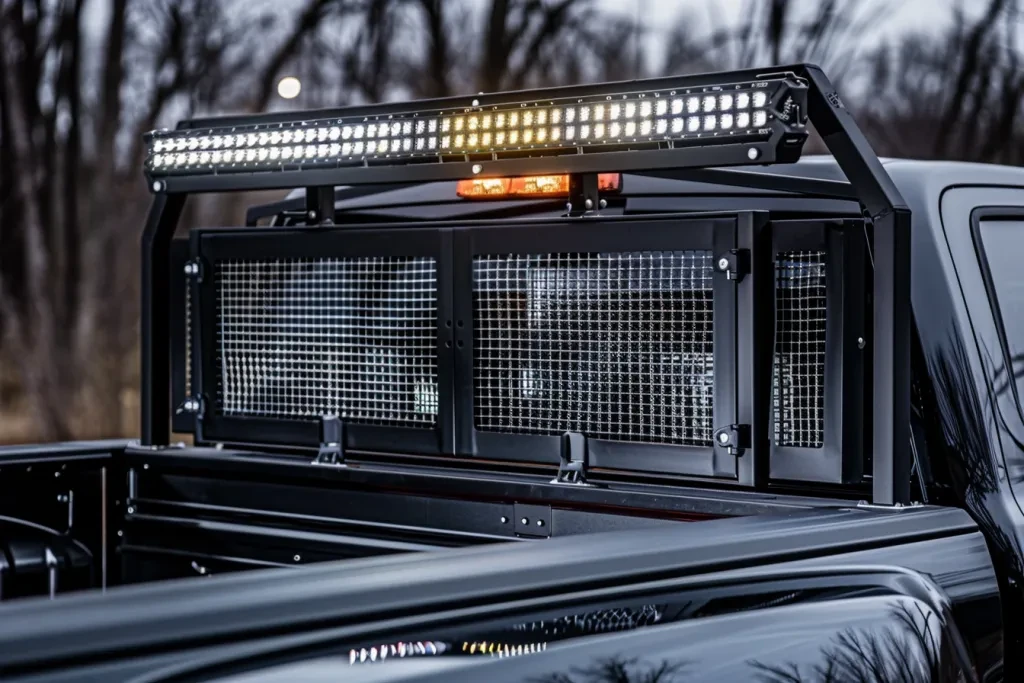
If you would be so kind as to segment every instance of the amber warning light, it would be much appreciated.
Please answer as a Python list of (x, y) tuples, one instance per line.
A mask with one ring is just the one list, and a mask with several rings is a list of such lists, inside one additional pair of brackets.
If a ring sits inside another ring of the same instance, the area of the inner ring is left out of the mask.
[[(570, 175), (541, 175), (539, 176), (485, 178), (460, 180), (457, 186), (457, 195), (462, 198), (470, 199), (523, 198), (538, 198), (569, 195)], [(620, 188), (621, 176), (616, 173), (598, 174), (598, 188), (600, 192), (617, 192)]]

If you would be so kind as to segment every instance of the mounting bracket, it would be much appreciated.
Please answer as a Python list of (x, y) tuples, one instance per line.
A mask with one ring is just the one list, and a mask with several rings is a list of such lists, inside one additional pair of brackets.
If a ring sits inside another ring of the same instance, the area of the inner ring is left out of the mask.
[(312, 462), (313, 465), (327, 465), (337, 467), (345, 467), (344, 446), (344, 424), (337, 415), (322, 415), (319, 423), (320, 443), (317, 455)]

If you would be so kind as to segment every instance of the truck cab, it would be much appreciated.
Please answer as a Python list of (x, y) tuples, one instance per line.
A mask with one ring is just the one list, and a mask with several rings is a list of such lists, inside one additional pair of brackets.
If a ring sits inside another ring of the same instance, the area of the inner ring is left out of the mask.
[[(1012, 259), (1024, 242), (1024, 171), (1010, 167), (876, 158), (820, 69), (796, 67), (353, 109), (193, 121), (152, 137), (147, 172), (155, 203), (143, 237), (143, 411), (141, 440), (0, 448), (0, 671), (11, 680), (406, 680), (1017, 680), (1021, 608), (1023, 411), (1024, 283)], [(191, 193), (270, 189), (282, 198), (250, 207), (241, 226), (195, 228), (172, 240), (182, 204)], [(414, 154), (431, 132), (481, 136), (516, 113), (535, 147)], [(329, 159), (332, 141), (368, 140), (371, 120), (387, 151), (349, 164)], [(534, 136), (581, 134), (584, 115), (615, 140), (551, 148)], [(811, 123), (832, 154), (797, 160)], [(310, 162), (271, 159), (286, 131)]]

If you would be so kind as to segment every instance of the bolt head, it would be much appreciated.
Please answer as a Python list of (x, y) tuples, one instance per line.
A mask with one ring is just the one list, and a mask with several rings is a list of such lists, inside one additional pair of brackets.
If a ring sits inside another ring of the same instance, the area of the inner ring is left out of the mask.
[(724, 432), (721, 432), (718, 436), (718, 440), (721, 444), (725, 444), (729, 442), (729, 437), (728, 433)]
[(607, 207), (607, 200), (602, 198), (599, 202), (599, 209), (603, 209)]
[(719, 270), (727, 270), (729, 266), (729, 259), (722, 257), (718, 262), (718, 266)]
[(760, 156), (760, 151), (756, 148), (749, 148), (747, 155), (750, 160), (757, 160)]
[(474, 164), (472, 167), (472, 173), (475, 175), (481, 173), (483, 169), (482, 170), (482, 165), (478, 164)]
[(122, 530), (118, 530), (117, 532), (117, 536), (119, 537), (123, 537), (123, 532)]
[(127, 508), (127, 513), (130, 514), (134, 514), (135, 510), (135, 508), (130, 506), (130, 507)]
[(301, 561), (301, 556), (298, 554), (297, 554), (293, 556), (293, 561), (297, 562)]
[(593, 208), (594, 205), (592, 199), (588, 198), (584, 202), (585, 208), (589, 210)]
[(500, 520), (502, 524), (506, 524), (508, 522), (508, 518), (505, 516), (501, 516)]
[(164, 189), (164, 183), (158, 180), (153, 182), (152, 187), (153, 192), (162, 192)]
[(539, 527), (543, 527), (544, 525), (544, 521), (539, 519), (536, 521), (536, 525)]
[(529, 523), (529, 519), (525, 517), (524, 516), (521, 520), (521, 523), (524, 525), (528, 525)]
[(866, 344), (866, 340), (862, 337), (858, 337), (857, 342), (858, 348), (861, 349), (865, 348)]
[(480, 103), (481, 102), (477, 99), (473, 99), (471, 105), (474, 107), (478, 107)]

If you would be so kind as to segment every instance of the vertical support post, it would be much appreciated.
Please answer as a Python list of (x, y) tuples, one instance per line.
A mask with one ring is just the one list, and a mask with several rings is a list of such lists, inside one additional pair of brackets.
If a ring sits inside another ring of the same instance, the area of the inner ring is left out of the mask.
[(170, 320), (171, 299), (170, 292), (170, 257), (171, 243), (185, 200), (185, 195), (164, 193), (157, 191), (153, 200), (142, 237), (141, 293), (141, 443), (145, 446), (166, 446), (170, 441), (171, 395), (170, 381), (171, 377)]
[(307, 222), (311, 225), (319, 224), (328, 225), (333, 224), (335, 215), (335, 191), (333, 186), (314, 186), (305, 188), (306, 200)]
[(910, 301), (911, 231), (910, 210), (829, 80), (818, 67), (808, 66), (802, 69), (811, 86), (808, 92), (809, 118), (849, 181), (858, 192), (858, 198), (874, 226), (873, 382), (872, 410), (873, 502), (881, 506), (910, 503), (911, 456), (910, 451), (910, 351), (911, 305)]
[(599, 190), (598, 175), (594, 173), (585, 173), (583, 174), (571, 174), (569, 178), (569, 214), (578, 216), (591, 211), (599, 210)]

